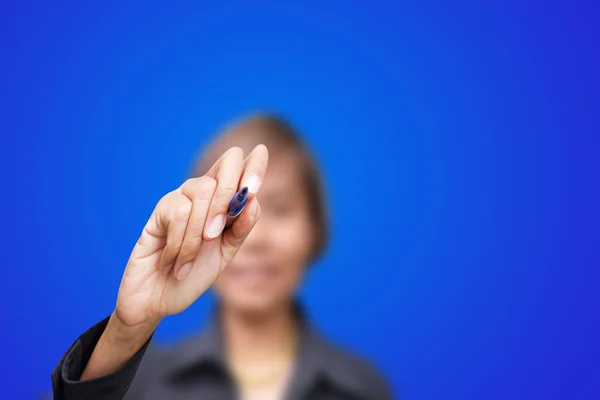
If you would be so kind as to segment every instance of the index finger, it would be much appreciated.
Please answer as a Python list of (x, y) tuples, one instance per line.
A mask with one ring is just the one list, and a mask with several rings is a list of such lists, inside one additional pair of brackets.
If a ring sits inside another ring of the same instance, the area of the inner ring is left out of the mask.
[(246, 158), (242, 176), (239, 187), (247, 186), (249, 191), (249, 198), (254, 197), (258, 191), (263, 180), (267, 169), (269, 156), (267, 147), (262, 144), (258, 144)]

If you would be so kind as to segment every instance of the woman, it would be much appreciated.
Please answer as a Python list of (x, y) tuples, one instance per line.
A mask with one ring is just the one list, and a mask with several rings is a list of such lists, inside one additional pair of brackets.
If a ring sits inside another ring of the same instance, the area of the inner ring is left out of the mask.
[[(326, 242), (327, 222), (319, 173), (310, 153), (289, 124), (275, 116), (257, 115), (242, 121), (223, 132), (200, 160), (193, 177), (158, 202), (131, 254), (123, 275), (114, 312), (82, 335), (65, 354), (52, 375), (55, 400), (88, 399), (242, 399), (246, 400), (313, 399), (385, 399), (391, 397), (383, 380), (372, 367), (329, 343), (314, 331), (294, 299), (295, 292), (307, 267), (321, 252)], [(163, 317), (184, 311), (210, 287), (214, 288), (219, 300), (213, 320), (205, 332), (173, 349), (161, 351), (148, 347), (153, 333)], [(225, 229), (225, 212), (234, 193), (243, 186), (249, 187), (249, 200), (242, 213), (230, 228)]]

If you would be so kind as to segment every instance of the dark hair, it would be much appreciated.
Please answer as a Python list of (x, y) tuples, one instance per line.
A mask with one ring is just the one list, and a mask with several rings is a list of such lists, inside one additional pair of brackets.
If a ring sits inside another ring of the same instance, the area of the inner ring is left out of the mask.
[(219, 156), (232, 146), (241, 147), (247, 155), (257, 144), (265, 144), (270, 151), (271, 157), (275, 156), (274, 151), (280, 151), (296, 158), (302, 173), (302, 179), (308, 200), (309, 210), (313, 218), (314, 233), (313, 250), (311, 257), (312, 262), (324, 253), (329, 237), (329, 225), (328, 210), (324, 191), (323, 178), (314, 155), (293, 125), (283, 117), (272, 114), (261, 113), (251, 115), (236, 122), (222, 130), (208, 147), (195, 166), (193, 176), (199, 176), (204, 175)]

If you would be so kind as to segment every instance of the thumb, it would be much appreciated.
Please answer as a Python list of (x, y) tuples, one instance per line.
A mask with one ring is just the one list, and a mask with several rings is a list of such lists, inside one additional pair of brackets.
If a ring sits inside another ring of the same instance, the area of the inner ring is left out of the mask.
[(233, 258), (257, 222), (261, 212), (261, 208), (257, 198), (253, 197), (235, 221), (231, 227), (224, 232), (221, 247), (221, 252), (226, 263), (229, 263)]

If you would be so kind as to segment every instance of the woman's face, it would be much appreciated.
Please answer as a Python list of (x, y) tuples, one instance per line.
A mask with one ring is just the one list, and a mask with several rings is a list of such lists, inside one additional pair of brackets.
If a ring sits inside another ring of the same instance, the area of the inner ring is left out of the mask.
[(260, 313), (269, 311), (286, 302), (292, 297), (301, 279), (312, 249), (313, 225), (311, 221), (306, 193), (297, 162), (294, 157), (272, 156), (267, 172), (259, 191), (258, 198), (262, 211), (260, 218), (233, 260), (215, 283), (213, 287), (225, 306), (244, 312)]

